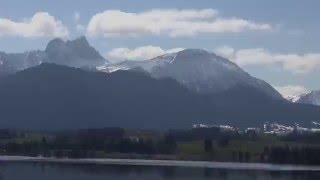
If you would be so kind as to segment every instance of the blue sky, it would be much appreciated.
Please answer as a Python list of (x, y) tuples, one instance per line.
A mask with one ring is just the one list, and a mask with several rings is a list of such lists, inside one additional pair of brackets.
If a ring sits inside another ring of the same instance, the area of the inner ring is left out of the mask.
[[(0, 0), (0, 51), (13, 52), (20, 52), (35, 49), (44, 49), (49, 40), (58, 35), (66, 39), (72, 39), (82, 35), (87, 35), (89, 42), (106, 57), (114, 61), (118, 61), (123, 58), (135, 60), (139, 60), (178, 48), (202, 48), (214, 51), (229, 58), (237, 63), (252, 75), (265, 80), (271, 84), (278, 87), (286, 93), (301, 91), (305, 88), (310, 90), (315, 89), (320, 89), (320, 45), (320, 26), (319, 22), (320, 12), (320, 0), (243, 0), (239, 1), (233, 0), (122, 0), (113, 1), (90, 0), (49, 0)], [(42, 12), (33, 24), (30, 24), (31, 18)], [(51, 29), (47, 27), (46, 23), (51, 23)], [(123, 18), (117, 20), (118, 14)], [(156, 18), (147, 18), (151, 15)], [(93, 29), (89, 34), (89, 28)]]

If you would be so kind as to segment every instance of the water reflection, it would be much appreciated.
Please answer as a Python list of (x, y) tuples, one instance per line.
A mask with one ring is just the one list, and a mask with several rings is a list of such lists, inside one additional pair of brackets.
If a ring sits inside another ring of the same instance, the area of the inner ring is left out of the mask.
[(14, 162), (6, 163), (2, 162), (0, 165), (0, 180), (37, 179), (55, 180), (59, 179), (60, 180), (74, 179), (81, 180), (87, 179), (94, 180), (107, 179), (109, 178), (115, 180), (128, 180), (126, 179), (135, 180), (145, 179), (160, 180), (171, 180), (200, 179), (235, 180), (233, 179), (240, 180), (290, 180), (320, 179), (320, 173), (314, 172), (292, 172), (270, 171), (231, 170), (221, 169), (198, 168), (172, 167), (137, 166), (113, 165), (71, 164), (45, 163), (12, 163)]

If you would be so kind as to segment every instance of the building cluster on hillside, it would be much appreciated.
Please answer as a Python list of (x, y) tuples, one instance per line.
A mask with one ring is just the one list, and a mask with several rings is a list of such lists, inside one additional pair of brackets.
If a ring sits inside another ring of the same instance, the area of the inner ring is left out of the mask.
[(247, 133), (249, 132), (262, 133), (267, 134), (284, 135), (295, 132), (298, 133), (309, 133), (320, 132), (320, 123), (316, 122), (312, 122), (312, 128), (308, 128), (302, 127), (297, 123), (294, 124), (294, 126), (288, 126), (282, 125), (278, 123), (271, 123), (268, 122), (264, 123), (262, 128), (254, 127), (249, 127), (243, 130), (239, 128), (233, 126), (227, 125), (213, 125), (197, 124), (193, 125), (193, 128), (218, 128), (222, 131), (236, 131), (240, 133), (243, 132)]
[(294, 124), (294, 126), (286, 126), (276, 123), (272, 123), (266, 122), (264, 125), (264, 133), (269, 134), (274, 134), (283, 135), (294, 132), (299, 133), (306, 133), (320, 132), (320, 124), (316, 122), (312, 122), (313, 127), (311, 128), (306, 128), (301, 126), (297, 123)]
[(264, 122), (263, 128), (263, 132), (266, 134), (271, 134), (284, 135), (290, 133), (294, 131), (294, 127), (290, 126), (286, 126), (276, 123), (272, 123), (266, 122), (265, 124)]
[(210, 125), (200, 124), (196, 124), (192, 126), (194, 127), (192, 128), (218, 128), (222, 131), (237, 131), (238, 129), (232, 126), (226, 125)]

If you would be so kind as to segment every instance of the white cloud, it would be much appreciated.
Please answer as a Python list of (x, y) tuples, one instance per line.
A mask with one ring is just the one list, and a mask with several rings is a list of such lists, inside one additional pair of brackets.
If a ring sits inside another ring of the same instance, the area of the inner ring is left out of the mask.
[(183, 48), (176, 48), (167, 50), (163, 50), (163, 49), (157, 46), (141, 46), (143, 47), (138, 47), (134, 49), (124, 48), (119, 48), (113, 49), (109, 52), (107, 53), (107, 57), (112, 59), (115, 60), (135, 60), (135, 61), (151, 59), (153, 58), (167, 53), (171, 53), (178, 52), (183, 50)]
[(165, 54), (170, 53), (176, 53), (184, 50), (186, 48), (175, 48), (171, 49), (167, 50), (166, 49)]
[(235, 50), (234, 48), (225, 46), (224, 47), (216, 48), (214, 51), (218, 54), (226, 57), (238, 64), (240, 66), (259, 66), (276, 64), (281, 65), (283, 69), (295, 73), (306, 73), (320, 69), (320, 54), (314, 53), (308, 53), (300, 55), (298, 54), (285, 54), (273, 53), (267, 50), (262, 48), (244, 49)]
[(31, 37), (43, 37), (47, 36), (52, 37), (65, 37), (69, 35), (68, 29), (64, 26), (62, 22), (56, 19), (52, 16), (46, 12), (38, 12), (31, 18), (26, 19), (22, 21), (18, 22), (7, 19), (0, 18), (0, 37), (3, 36), (10, 36)]
[(309, 90), (302, 86), (290, 85), (286, 86), (276, 86), (274, 87), (281, 95), (285, 97), (290, 96), (300, 95), (305, 93), (309, 92)]
[(226, 18), (220, 17), (217, 11), (213, 9), (209, 9), (195, 10), (191, 9), (187, 10), (167, 9), (162, 9), (136, 13), (130, 13), (117, 10), (108, 10), (97, 14), (92, 17), (87, 28), (87, 34), (93, 36), (99, 36), (101, 35), (106, 37), (111, 36), (125, 36), (154, 35), (168, 35), (172, 37), (185, 36), (192, 36), (204, 33), (240, 32), (247, 30), (269, 30), (273, 28), (268, 24), (261, 24), (239, 18)]
[(235, 49), (231, 47), (227, 46), (221, 46), (223, 47), (219, 47), (215, 49), (214, 48), (214, 52), (219, 55), (229, 59), (232, 60), (234, 58), (235, 54)]

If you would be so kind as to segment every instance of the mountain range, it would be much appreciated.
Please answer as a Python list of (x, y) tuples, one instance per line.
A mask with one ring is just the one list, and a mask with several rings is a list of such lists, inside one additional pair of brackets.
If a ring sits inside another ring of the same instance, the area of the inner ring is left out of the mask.
[(0, 127), (51, 129), (76, 128), (111, 126), (117, 126), (129, 128), (189, 128), (194, 124), (226, 124), (244, 127), (261, 125), (264, 121), (278, 122), (284, 124), (291, 124), (295, 122), (308, 126), (313, 121), (320, 121), (320, 107), (309, 105), (292, 103), (284, 100), (281, 95), (266, 82), (251, 76), (235, 64), (227, 59), (210, 52), (199, 49), (188, 49), (175, 53), (167, 54), (145, 61), (125, 61), (118, 63), (111, 63), (100, 55), (88, 42), (84, 36), (71, 41), (64, 41), (60, 39), (55, 39), (49, 42), (45, 50), (14, 54), (0, 53), (0, 106)]
[(58, 38), (51, 40), (46, 47), (44, 51), (39, 50), (22, 53), (13, 53), (9, 54), (2, 52), (0, 54), (0, 76), (9, 74), (38, 65), (45, 62), (74, 67), (79, 67), (87, 69), (97, 69), (103, 72), (113, 72), (119, 70), (139, 69), (148, 72), (153, 78), (164, 78), (168, 77), (176, 80), (183, 85), (192, 90), (199, 93), (215, 93), (222, 92), (236, 86), (248, 86), (256, 88), (267, 94), (271, 97), (277, 99), (282, 99), (282, 97), (274, 88), (264, 81), (251, 76), (234, 63), (225, 58), (218, 56), (214, 53), (199, 49), (188, 49), (175, 53), (166, 54), (149, 60), (141, 61), (125, 61), (118, 63), (111, 63), (100, 55), (100, 53), (92, 47), (84, 36), (71, 41), (64, 41)]

